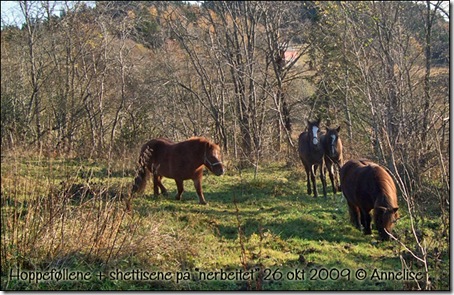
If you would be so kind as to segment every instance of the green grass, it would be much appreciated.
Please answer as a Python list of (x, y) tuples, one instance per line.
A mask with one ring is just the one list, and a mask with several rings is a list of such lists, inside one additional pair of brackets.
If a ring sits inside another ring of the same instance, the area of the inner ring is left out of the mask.
[[(306, 196), (305, 175), (301, 168), (288, 168), (275, 164), (261, 168), (255, 179), (253, 170), (229, 171), (221, 177), (206, 173), (203, 185), (207, 206), (200, 205), (191, 181), (185, 181), (185, 192), (181, 201), (175, 201), (176, 187), (173, 180), (163, 179), (169, 196), (153, 197), (151, 182), (143, 195), (132, 200), (133, 211), (126, 214), (121, 196), (127, 193), (134, 177), (134, 170), (126, 159), (108, 168), (104, 163), (87, 160), (4, 158), (2, 165), (2, 290), (242, 290), (251, 289), (274, 290), (402, 290), (418, 288), (418, 284), (411, 280), (384, 279), (370, 278), (374, 271), (386, 271), (394, 274), (405, 268), (414, 272), (424, 272), (424, 265), (412, 257), (407, 250), (396, 241), (378, 242), (376, 230), (372, 236), (365, 236), (349, 223), (347, 205), (341, 194), (333, 196), (328, 185), (329, 198)], [(427, 212), (433, 215), (422, 222), (416, 220), (417, 228), (427, 249), (427, 260), (433, 289), (445, 290), (449, 289), (449, 239), (446, 235), (446, 221), (434, 212)], [(17, 269), (42, 273), (53, 269), (91, 273), (90, 280), (42, 280), (38, 282), (10, 277)], [(422, 257), (411, 231), (410, 220), (404, 201), (400, 200), (402, 218), (397, 224), (394, 232), (409, 249)], [(108, 276), (112, 272), (134, 271), (170, 273), (171, 279), (153, 280), (132, 280)], [(246, 272), (254, 271), (253, 279), (213, 279), (201, 276), (216, 272)], [(354, 277), (359, 270), (367, 271), (367, 279), (361, 280)]]

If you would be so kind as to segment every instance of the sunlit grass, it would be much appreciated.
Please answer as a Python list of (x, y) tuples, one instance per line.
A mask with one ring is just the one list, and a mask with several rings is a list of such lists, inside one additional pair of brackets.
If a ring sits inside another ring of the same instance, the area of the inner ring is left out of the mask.
[[(295, 269), (315, 272), (320, 269), (350, 270), (353, 274), (356, 269), (398, 271), (402, 269), (402, 255), (414, 271), (422, 271), (423, 267), (396, 242), (378, 242), (375, 230), (372, 236), (365, 236), (349, 223), (347, 205), (341, 194), (333, 196), (328, 186), (328, 198), (306, 196), (304, 172), (299, 168), (285, 168), (277, 164), (261, 167), (256, 177), (252, 169), (239, 171), (232, 170), (220, 177), (207, 173), (204, 177), (203, 185), (207, 206), (200, 205), (191, 180), (185, 182), (185, 192), (181, 201), (175, 201), (176, 186), (173, 180), (163, 179), (169, 195), (154, 197), (151, 182), (143, 194), (132, 200), (133, 209), (131, 213), (125, 212), (123, 198), (130, 188), (134, 175), (133, 163), (116, 163), (108, 168), (106, 163), (91, 160), (39, 159), (16, 157), (3, 159), (2, 168), (2, 286), (9, 290), (80, 290), (91, 289), (100, 290), (232, 290), (254, 288), (273, 290), (396, 290), (416, 287), (409, 282), (344, 279), (334, 280), (257, 280), (248, 282), (183, 280), (178, 283), (174, 281), (116, 281), (95, 278), (87, 282), (44, 282), (34, 284), (8, 279), (8, 270), (15, 268), (46, 271), (54, 267), (107, 273), (113, 269), (139, 269), (159, 271), (184, 272), (250, 269), (278, 270), (286, 273)], [(439, 256), (431, 271), (439, 288), (446, 288), (441, 279), (449, 270), (449, 240), (440, 240), (439, 228), (442, 221), (437, 215), (425, 222), (421, 231), (432, 252), (436, 249)], [(410, 229), (410, 219), (401, 201), (401, 217), (395, 229), (395, 234), (415, 250)]]

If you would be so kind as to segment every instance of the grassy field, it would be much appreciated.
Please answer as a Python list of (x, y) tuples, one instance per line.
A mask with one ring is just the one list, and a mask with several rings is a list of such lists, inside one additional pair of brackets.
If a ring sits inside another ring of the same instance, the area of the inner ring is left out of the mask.
[[(153, 197), (150, 183), (144, 195), (134, 199), (132, 213), (125, 212), (123, 197), (129, 189), (135, 173), (132, 160), (110, 164), (95, 161), (71, 159), (54, 159), (8, 155), (2, 158), (1, 181), (2, 226), (1, 231), (1, 278), (2, 290), (355, 290), (403, 290), (425, 288), (426, 273), (430, 278), (430, 289), (449, 290), (449, 222), (434, 210), (428, 210), (425, 218), (415, 219), (416, 231), (412, 230), (410, 217), (404, 201), (400, 200), (400, 218), (394, 232), (400, 241), (380, 242), (374, 230), (372, 236), (365, 236), (349, 223), (347, 205), (341, 194), (333, 195), (328, 186), (328, 198), (313, 198), (306, 194), (304, 170), (300, 167), (290, 168), (277, 164), (261, 167), (255, 178), (253, 170), (238, 170), (230, 167), (225, 175), (219, 177), (206, 173), (203, 185), (207, 206), (199, 205), (191, 180), (186, 182), (182, 201), (175, 201), (176, 187), (173, 180), (165, 179), (164, 184), (169, 190), (169, 196)], [(415, 242), (414, 233), (421, 239), (421, 247)], [(410, 252), (423, 259), (419, 262)]]

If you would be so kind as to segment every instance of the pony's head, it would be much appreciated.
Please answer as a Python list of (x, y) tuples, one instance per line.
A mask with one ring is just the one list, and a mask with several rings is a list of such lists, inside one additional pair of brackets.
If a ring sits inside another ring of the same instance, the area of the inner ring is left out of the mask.
[(339, 136), (340, 126), (337, 128), (330, 128), (326, 127), (325, 142), (325, 151), (329, 157), (335, 157), (339, 156), (340, 153), (339, 148), (341, 148), (340, 144), (341, 142), (339, 138)]
[(399, 217), (398, 207), (387, 207), (379, 206), (374, 209), (375, 222), (379, 235), (382, 240), (386, 241), (390, 239), (389, 233), (391, 233), (394, 226)]
[(206, 143), (204, 157), (204, 165), (212, 172), (216, 175), (219, 176), (223, 174), (224, 172), (224, 167), (221, 160), (221, 154), (219, 145), (213, 143), (207, 142)]
[(395, 224), (399, 217), (397, 199), (397, 192), (396, 187), (392, 178), (390, 174), (382, 167), (377, 165), (373, 168), (375, 172), (374, 175), (375, 180), (378, 185), (380, 193), (378, 194), (375, 202), (374, 211), (374, 216), (376, 227), (382, 240), (389, 240), (390, 236), (388, 235), (392, 230)]
[(319, 119), (318, 119), (314, 121), (307, 121), (308, 125), (308, 131), (310, 140), (310, 144), (315, 147), (318, 148), (320, 147), (320, 137), (321, 133), (319, 125), (321, 120)]

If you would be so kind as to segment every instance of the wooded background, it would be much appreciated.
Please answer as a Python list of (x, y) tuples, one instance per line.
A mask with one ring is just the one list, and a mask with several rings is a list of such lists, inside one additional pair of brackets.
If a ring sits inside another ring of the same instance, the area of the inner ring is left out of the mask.
[(258, 165), (263, 162), (280, 161), (299, 166), (296, 150), (297, 137), (305, 128), (307, 119), (322, 118), (322, 126), (340, 126), (347, 159), (354, 157), (370, 157), (402, 175), (406, 185), (417, 191), (430, 183), (449, 193), (449, 13), (440, 1), (346, 2), (316, 1), (227, 1), (196, 3), (157, 1), (105, 1), (88, 4), (83, 1), (19, 1), (21, 13), (25, 21), (20, 28), (2, 21), (1, 40), (1, 134), (2, 152), (18, 148), (56, 155), (115, 159), (124, 154), (137, 154), (141, 145), (151, 138), (162, 136), (178, 141), (194, 136), (205, 136), (219, 143), (226, 159), (235, 165)]

